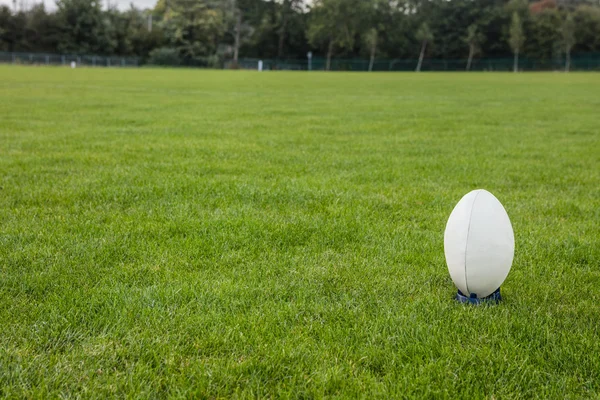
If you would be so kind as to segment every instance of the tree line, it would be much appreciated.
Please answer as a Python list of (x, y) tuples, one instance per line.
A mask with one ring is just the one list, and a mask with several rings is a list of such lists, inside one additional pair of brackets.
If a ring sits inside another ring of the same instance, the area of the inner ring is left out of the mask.
[(120, 11), (114, 7), (104, 7), (100, 0), (57, 0), (55, 10), (48, 11), (42, 3), (26, 8), (0, 6), (0, 51), (111, 55), (140, 57), (144, 62), (173, 65), (186, 64), (217, 65), (225, 59), (232, 60), (234, 66), (240, 57), (271, 59), (305, 59), (308, 51), (325, 59), (327, 70), (332, 58), (367, 58), (372, 66), (375, 59), (418, 59), (417, 70), (425, 58), (452, 60), (467, 59), (467, 70), (475, 57), (513, 57), (517, 69), (519, 57), (543, 61), (563, 58), (567, 68), (571, 54), (600, 53), (600, 0), (409, 0), (158, 0), (153, 9), (142, 10), (131, 6), (127, 11)]

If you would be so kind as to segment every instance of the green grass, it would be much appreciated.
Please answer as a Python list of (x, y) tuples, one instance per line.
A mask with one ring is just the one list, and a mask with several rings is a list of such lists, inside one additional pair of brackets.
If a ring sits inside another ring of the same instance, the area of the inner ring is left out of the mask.
[[(237, 71), (80, 69), (0, 67), (0, 396), (10, 398), (103, 397), (274, 398), (599, 398), (600, 390), (600, 74), (426, 74), (262, 73)], [(505, 299), (498, 307), (457, 305), (443, 255), (443, 231), (449, 214), (462, 195), (475, 188), (488, 188), (504, 205), (515, 229), (516, 253), (512, 271), (502, 288)]]

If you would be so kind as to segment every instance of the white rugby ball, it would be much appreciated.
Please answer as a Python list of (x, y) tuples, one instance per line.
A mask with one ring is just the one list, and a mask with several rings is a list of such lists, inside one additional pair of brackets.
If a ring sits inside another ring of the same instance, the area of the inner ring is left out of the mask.
[(445, 256), (451, 278), (459, 290), (467, 297), (474, 293), (478, 298), (487, 297), (500, 287), (506, 278), (511, 268), (514, 255), (514, 235), (510, 220), (503, 206), (494, 195), (484, 189), (478, 189), (470, 192), (463, 197), (454, 208), (448, 220), (444, 235), (444, 246)]

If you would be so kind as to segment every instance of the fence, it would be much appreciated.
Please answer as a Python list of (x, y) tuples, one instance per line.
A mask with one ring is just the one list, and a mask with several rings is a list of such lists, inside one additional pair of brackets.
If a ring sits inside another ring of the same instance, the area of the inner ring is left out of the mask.
[(78, 66), (101, 67), (136, 67), (140, 64), (138, 58), (126, 57), (86, 55), (53, 54), (33, 53), (0, 52), (0, 63), (35, 65), (70, 65), (74, 61)]
[[(321, 58), (315, 58), (310, 61), (306, 60), (263, 60), (263, 70), (326, 70), (326, 60)], [(520, 71), (563, 71), (565, 67), (565, 61), (564, 57), (547, 60), (536, 60), (521, 57), (518, 66)], [(470, 71), (513, 71), (513, 58), (483, 58), (472, 60)], [(436, 59), (423, 59), (421, 71), (465, 71), (467, 66), (467, 59), (452, 60)], [(391, 60), (374, 60), (372, 71), (414, 71), (419, 60), (393, 59)], [(589, 54), (571, 57), (570, 70), (579, 71), (600, 71), (600, 54)], [(332, 59), (330, 63), (330, 71), (368, 71), (370, 62), (363, 59)], [(231, 61), (225, 61), (225, 68), (257, 69), (259, 59), (240, 59), (236, 65)]]
[[(39, 65), (69, 65), (74, 61), (78, 66), (99, 67), (138, 67), (144, 64), (141, 59), (134, 57), (125, 57), (86, 55), (65, 55), (55, 54), (0, 52), (0, 63)], [(326, 70), (326, 62), (325, 58), (314, 58), (310, 61), (294, 59), (282, 60), (262, 59), (263, 70)], [(223, 68), (258, 69), (259, 59), (246, 58), (238, 60), (237, 65), (230, 60), (222, 62), (215, 58), (209, 62), (205, 60), (190, 62), (179, 61), (172, 65), (167, 63), (163, 66), (181, 66), (195, 68)], [(549, 60), (537, 60), (525, 58), (519, 58), (519, 71), (561, 71), (565, 69), (565, 61), (562, 57)], [(470, 71), (513, 71), (513, 58), (477, 58), (472, 61)], [(466, 71), (467, 60), (424, 59), (421, 71)], [(372, 71), (415, 71), (418, 60), (396, 59), (390, 60), (374, 60)], [(600, 71), (600, 54), (573, 55), (571, 62), (570, 69), (574, 71)], [(335, 71), (369, 71), (369, 60), (361, 59), (331, 59), (330, 70)]]

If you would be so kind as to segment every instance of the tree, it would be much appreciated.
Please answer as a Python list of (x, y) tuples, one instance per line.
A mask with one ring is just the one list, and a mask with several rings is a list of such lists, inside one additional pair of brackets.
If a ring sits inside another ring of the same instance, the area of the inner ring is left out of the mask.
[(233, 38), (233, 62), (235, 66), (237, 66), (239, 57), (239, 51), (242, 44), (250, 38), (254, 30), (252, 26), (245, 20), (245, 14), (249, 12), (253, 5), (251, 0), (231, 0), (231, 4), (230, 8), (225, 10), (226, 18), (229, 22), (230, 29), (228, 30)]
[(466, 69), (468, 72), (471, 68), (472, 60), (475, 53), (480, 51), (480, 47), (484, 40), (485, 40), (485, 36), (479, 32), (478, 28), (476, 24), (473, 24), (468, 27), (466, 37), (464, 38), (465, 42), (469, 45), (469, 54)]
[(416, 72), (420, 72), (421, 70), (423, 60), (426, 48), (428, 43), (433, 41), (434, 36), (426, 22), (423, 22), (417, 31), (415, 36), (417, 40), (421, 43), (421, 49), (418, 63), (416, 68)]
[(12, 24), (12, 14), (8, 6), (2, 5), (0, 8), (0, 51), (7, 51), (11, 50), (11, 37), (12, 30), (10, 25)]
[(552, 65), (551, 60), (555, 60), (561, 57), (563, 50), (561, 31), (561, 26), (563, 22), (563, 17), (557, 9), (547, 8), (533, 15), (527, 15), (528, 20), (525, 24), (525, 17), (522, 19), (523, 25), (526, 29), (527, 42), (520, 51), (520, 54), (525, 54), (529, 58), (534, 59), (548, 66)]
[(223, 10), (208, 0), (169, 0), (165, 14), (165, 19), (162, 24), (169, 44), (178, 50), (180, 55), (183, 59), (191, 61), (196, 59), (214, 54), (225, 29)]
[(25, 23), (21, 13), (13, 15), (9, 7), (4, 5), (0, 6), (0, 51), (18, 51), (24, 36), (23, 27)]
[(153, 49), (158, 48), (165, 45), (165, 33), (160, 24), (153, 25), (148, 23), (153, 17), (150, 9), (144, 11), (131, 7), (126, 14), (126, 18), (128, 21), (128, 34), (130, 38), (132, 50), (132, 55), (140, 56), (146, 58)]
[(365, 35), (365, 42), (370, 52), (370, 58), (368, 70), (370, 72), (372, 71), (376, 52), (378, 36), (378, 32), (376, 28), (371, 28)]
[[(539, 67), (546, 68), (553, 66), (557, 60), (568, 71), (571, 67), (571, 54), (600, 54), (600, 0), (407, 0), (157, 0), (152, 10), (106, 8), (103, 0), (58, 0), (56, 8), (47, 9), (37, 0), (29, 8), (23, 0), (15, 1), (22, 7), (10, 8), (11, 0), (5, 0), (0, 7), (0, 51), (140, 56), (143, 63), (154, 50), (153, 58), (167, 65), (171, 62), (193, 65), (220, 65), (220, 56), (236, 60), (243, 56), (266, 59), (279, 58), (304, 58), (309, 51), (327, 58), (326, 69), (332, 69), (332, 57), (369, 58), (368, 69), (374, 71), (376, 58), (406, 59), (420, 55), (417, 70), (422, 70), (425, 56), (442, 60), (465, 59), (468, 71), (473, 68), (473, 58), (480, 54), (499, 58), (514, 55), (514, 69), (519, 70), (519, 56), (534, 60)], [(401, 64), (392, 61), (389, 69), (405, 68)], [(149, 17), (154, 19), (150, 30)], [(435, 46), (431, 45), (435, 32)]]
[(509, 43), (514, 55), (514, 60), (513, 71), (518, 73), (519, 51), (521, 50), (525, 40), (525, 36), (523, 30), (521, 20), (518, 13), (515, 11), (512, 15), (512, 19), (509, 32)]
[(569, 72), (570, 69), (571, 57), (570, 58), (572, 47), (576, 44), (575, 33), (575, 24), (572, 13), (567, 13), (565, 20), (561, 27), (562, 38), (565, 52), (565, 72)]
[(467, 28), (475, 22), (479, 28), (480, 32), (493, 35), (496, 30), (502, 30), (488, 26), (493, 16), (490, 10), (496, 0), (435, 0), (423, 2), (421, 12), (413, 17), (409, 16), (412, 21), (412, 25), (415, 30), (418, 26), (414, 21), (427, 21), (431, 31), (435, 33), (435, 46), (428, 46), (426, 53), (427, 57), (442, 59), (467, 59), (469, 46), (465, 46), (465, 36)]
[(289, 22), (292, 17), (294, 13), (298, 13), (301, 9), (303, 4), (303, 0), (284, 0), (280, 8), (280, 22), (278, 44), (277, 57), (280, 58), (283, 56), (283, 51)]
[(56, 21), (56, 14), (47, 13), (44, 5), (42, 3), (33, 5), (25, 14), (26, 23), (24, 27), (24, 31), (25, 35), (24, 40), (23, 47), (27, 47), (27, 50), (41, 52), (50, 52), (56, 49), (58, 29)]
[(307, 35), (310, 44), (315, 47), (321, 47), (326, 46), (327, 52), (326, 70), (330, 70), (331, 64), (331, 60), (334, 50), (349, 50), (353, 49), (355, 37), (358, 33), (365, 6), (368, 6), (368, 2), (364, 0), (315, 0), (311, 12), (310, 20)]
[(600, 7), (596, 7), (588, 5), (578, 6), (573, 15), (575, 23), (575, 36), (577, 39), (573, 51), (580, 53), (587, 52), (600, 53)]
[(234, 40), (233, 61), (235, 66), (239, 65), (238, 64), (239, 49), (241, 41), (242, 27), (242, 11), (238, 8), (234, 8), (233, 14), (235, 22), (234, 31)]
[(59, 35), (57, 50), (64, 53), (91, 54), (111, 54), (116, 45), (107, 34), (107, 22), (103, 14), (100, 0), (58, 0), (56, 4), (57, 6), (57, 20)]

